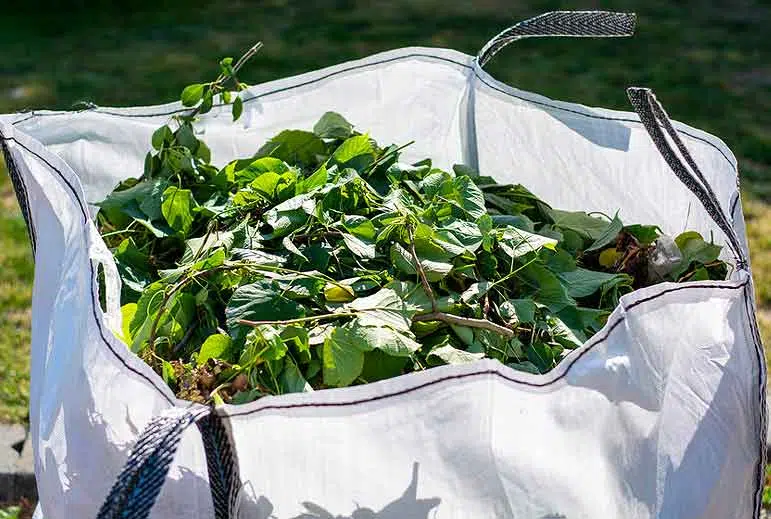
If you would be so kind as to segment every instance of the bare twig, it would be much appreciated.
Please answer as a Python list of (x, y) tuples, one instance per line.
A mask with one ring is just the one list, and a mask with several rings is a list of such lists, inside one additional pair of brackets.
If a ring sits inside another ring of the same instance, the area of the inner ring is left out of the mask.
[(428, 281), (415, 249), (415, 245), (414, 234), (411, 225), (407, 225), (407, 228), (410, 239), (410, 243), (411, 253), (423, 288), (431, 302), (432, 310), (435, 314), (437, 311), (437, 303), (432, 289)]
[(237, 323), (240, 324), (254, 327), (264, 325), (284, 325), (299, 324), (313, 321), (346, 317), (354, 317), (360, 314), (357, 312), (340, 312), (338, 313), (324, 314), (315, 316), (311, 316), (293, 319), (283, 320), (273, 320), (255, 321), (243, 319), (238, 320)]
[(441, 312), (434, 312), (426, 314), (418, 315), (412, 318), (412, 322), (438, 321), (465, 327), (486, 329), (507, 337), (511, 338), (515, 336), (515, 332), (513, 330), (484, 319), (477, 319), (458, 316)]

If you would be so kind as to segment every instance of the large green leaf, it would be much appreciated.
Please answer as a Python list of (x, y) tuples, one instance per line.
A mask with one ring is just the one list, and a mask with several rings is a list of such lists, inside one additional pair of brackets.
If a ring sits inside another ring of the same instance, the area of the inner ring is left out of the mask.
[(280, 133), (269, 140), (257, 152), (258, 156), (268, 156), (277, 158), (291, 164), (299, 164), (305, 167), (318, 163), (318, 158), (326, 154), (326, 146), (321, 138), (311, 132), (296, 130), (285, 130)]
[(342, 236), (344, 242), (347, 248), (356, 256), (361, 258), (372, 259), (376, 258), (376, 248), (374, 242), (360, 238), (351, 234), (343, 233)]
[(138, 297), (147, 285), (152, 282), (153, 278), (149, 268), (149, 256), (138, 249), (133, 239), (127, 238), (122, 241), (113, 253), (124, 290), (132, 292), (129, 297), (133, 300)]
[(532, 252), (537, 252), (542, 248), (555, 249), (557, 240), (512, 227), (508, 227), (503, 231), (499, 240), (499, 245), (502, 251), (511, 258), (518, 258)]
[(323, 138), (336, 139), (346, 139), (352, 135), (353, 125), (338, 113), (329, 111), (325, 113), (314, 126), (313, 130), (316, 135)]
[(323, 377), (325, 385), (339, 387), (348, 386), (358, 378), (362, 371), (364, 364), (364, 352), (373, 350), (372, 346), (367, 342), (362, 340), (360, 331), (362, 327), (357, 324), (350, 324), (336, 328), (324, 342), (322, 358), (323, 364)]
[(608, 223), (606, 228), (594, 242), (590, 247), (586, 249), (586, 252), (590, 252), (602, 249), (615, 242), (623, 227), (623, 225), (617, 214), (616, 214), (610, 222)]
[(194, 219), (193, 210), (195, 203), (191, 191), (187, 189), (181, 189), (175, 186), (169, 186), (163, 193), (161, 208), (163, 216), (171, 228), (185, 235), (187, 235), (191, 228)]
[(589, 296), (597, 292), (604, 286), (613, 283), (631, 281), (631, 278), (625, 274), (617, 274), (594, 271), (582, 268), (578, 268), (573, 271), (560, 273), (559, 277), (563, 279), (568, 290), (568, 294), (572, 297), (580, 298)]
[[(394, 243), (390, 250), (390, 257), (395, 266), (404, 273), (410, 275), (414, 275), (417, 273), (415, 261), (410, 251), (398, 243)], [(420, 263), (428, 281), (435, 282), (441, 280), (452, 270), (453, 266), (449, 261), (436, 260), (420, 257)]]
[(445, 344), (431, 350), (428, 355), (428, 360), (437, 359), (446, 364), (464, 364), (474, 362), (485, 357), (485, 353), (473, 353), (456, 348), (449, 344)]
[(583, 237), (593, 242), (601, 238), (608, 229), (609, 226), (607, 221), (602, 219), (590, 216), (584, 212), (574, 212), (552, 209), (550, 212), (555, 228), (571, 230), (577, 233)]
[(537, 302), (547, 306), (552, 312), (558, 312), (567, 306), (576, 304), (575, 300), (569, 295), (567, 289), (557, 276), (540, 263), (533, 263), (523, 268), (520, 274), (522, 280), (527, 284), (530, 296)]
[(226, 354), (231, 346), (231, 339), (229, 336), (217, 333), (206, 338), (196, 358), (196, 362), (198, 366), (202, 366), (210, 359), (223, 359), (227, 360)]
[(403, 298), (392, 288), (383, 288), (377, 292), (369, 296), (356, 298), (345, 306), (346, 310), (359, 313), (358, 321), (364, 326), (385, 327), (405, 333), (409, 332), (412, 318), (420, 308), (411, 304)]
[(453, 179), (446, 179), (438, 191), (437, 195), (444, 199), (449, 200), (464, 211), (472, 220), (476, 220), (484, 215), (487, 211), (485, 205), (484, 195), (471, 178), (464, 176), (460, 176)]
[(304, 306), (284, 296), (275, 282), (265, 280), (241, 286), (234, 292), (229, 301), (225, 312), (227, 325), (231, 336), (236, 344), (241, 341), (249, 330), (249, 327), (238, 323), (239, 320), (263, 321), (283, 320), (301, 317), (305, 314)]
[(706, 264), (716, 261), (720, 255), (721, 247), (705, 241), (699, 232), (689, 231), (681, 234), (675, 238), (675, 242), (682, 254), (683, 258), (679, 266), (675, 268), (671, 275), (675, 280), (688, 270), (691, 264), (695, 262)]
[(287, 356), (284, 360), (284, 366), (280, 376), (280, 381), (283, 393), (311, 392), (314, 390), (304, 377), (297, 365), (292, 358)]

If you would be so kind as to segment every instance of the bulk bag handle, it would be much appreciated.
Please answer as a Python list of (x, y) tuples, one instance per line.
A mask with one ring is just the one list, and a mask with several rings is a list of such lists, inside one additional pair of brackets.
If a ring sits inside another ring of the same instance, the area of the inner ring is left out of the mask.
[(678, 134), (664, 108), (650, 89), (637, 87), (631, 87), (626, 90), (630, 101), (653, 142), (667, 163), (681, 182), (697, 197), (709, 215), (726, 236), (737, 260), (737, 269), (747, 270), (748, 261), (736, 233), (713, 190)]
[(241, 487), (237, 464), (231, 438), (221, 418), (211, 407), (195, 406), (187, 409), (171, 408), (152, 419), (140, 435), (128, 459), (98, 513), (97, 519), (147, 519), (165, 480), (183, 434), (188, 427), (194, 423), (198, 426), (204, 445), (215, 519), (230, 519), (235, 516), (238, 493)]
[(524, 38), (545, 37), (628, 37), (633, 35), (636, 23), (636, 15), (632, 13), (600, 11), (556, 11), (543, 14), (521, 22), (501, 32), (486, 43), (477, 55), (476, 60), (482, 68), (496, 54), (502, 49), (511, 43)]

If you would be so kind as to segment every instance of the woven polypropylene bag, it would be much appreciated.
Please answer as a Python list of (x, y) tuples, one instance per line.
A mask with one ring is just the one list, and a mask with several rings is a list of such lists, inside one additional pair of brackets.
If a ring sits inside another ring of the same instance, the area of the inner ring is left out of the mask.
[[(759, 514), (765, 433), (765, 367), (754, 315), (753, 290), (734, 156), (720, 139), (678, 122), (667, 132), (668, 121), (649, 92), (630, 92), (639, 114), (562, 103), (499, 83), (481, 68), (505, 44), (524, 35), (621, 35), (629, 18), (593, 13), (555, 13), (501, 33), (476, 57), (441, 48), (404, 48), (248, 89), (241, 121), (232, 124), (228, 107), (216, 107), (198, 124), (217, 164), (253, 153), (257, 145), (285, 128), (310, 128), (325, 111), (334, 110), (382, 142), (416, 142), (403, 151), (406, 160), (431, 157), (440, 168), (463, 162), (502, 182), (521, 183), (558, 208), (619, 213), (623, 221), (655, 222), (669, 235), (693, 228), (724, 245), (724, 258), (732, 264), (730, 280), (656, 285), (624, 296), (603, 329), (546, 376), (521, 373), (489, 360), (461, 366), (447, 366), (363, 386), (273, 397), (219, 410), (238, 457), (241, 516), (260, 519), (321, 518), (436, 519), (499, 518), (747, 518)], [(111, 331), (120, 328), (119, 281), (113, 260), (93, 224), (94, 207), (120, 180), (140, 174), (153, 130), (184, 109), (176, 102), (164, 106), (0, 115), (0, 138), (35, 250), (30, 418), (41, 510), (46, 519), (96, 516), (141, 430), (157, 415), (185, 406), (150, 368), (130, 352)], [(206, 518), (213, 516), (205, 456), (199, 432), (185, 434), (153, 512), (153, 517)], [(107, 313), (100, 309), (96, 279), (101, 265), (107, 284)]]

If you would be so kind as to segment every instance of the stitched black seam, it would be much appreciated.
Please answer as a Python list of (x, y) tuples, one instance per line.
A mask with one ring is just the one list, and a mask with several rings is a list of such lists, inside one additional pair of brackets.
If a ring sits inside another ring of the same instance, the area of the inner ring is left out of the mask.
[[(23, 119), (15, 121), (11, 124), (14, 126), (18, 124), (20, 124), (29, 120), (33, 119), (33, 118), (42, 116), (44, 114), (35, 114), (34, 112), (27, 117)], [(56, 115), (54, 114), (49, 114), (52, 115)]]
[(739, 202), (740, 198), (740, 192), (741, 191), (737, 190), (735, 198), (732, 204), (731, 203), (730, 215), (732, 216), (732, 220), (735, 216), (735, 212)]
[(114, 348), (104, 331), (97, 312), (97, 307), (99, 307), (99, 302), (93, 298), (98, 297), (98, 290), (94, 290), (95, 269), (93, 259), (89, 263), (91, 273), (92, 287), (92, 296), (91, 307), (92, 313), (101, 337), (103, 341), (111, 352), (116, 356), (120, 363), (130, 371), (136, 374), (151, 384), (169, 404), (175, 405), (175, 401), (168, 396), (152, 379), (140, 371), (130, 365)]
[(22, 143), (13, 137), (8, 137), (0, 136), (0, 139), (7, 141), (12, 141), (42, 161), (59, 175), (59, 176), (67, 185), (79, 206), (84, 217), (84, 223), (88, 221), (89, 215), (80, 198), (78, 195), (77, 191), (70, 181), (63, 175), (59, 169), (54, 166), (45, 158)]
[(37, 247), (37, 238), (35, 228), (32, 219), (26, 183), (19, 171), (15, 161), (11, 155), (10, 149), (5, 144), (7, 140), (0, 132), (0, 138), (2, 151), (17, 199), (19, 203), (26, 226), (30, 240), (33, 257), (33, 261), (34, 259)]
[[(392, 397), (399, 396), (450, 380), (456, 380), (485, 375), (494, 375), (513, 383), (530, 387), (546, 387), (555, 383), (565, 377), (578, 360), (599, 344), (605, 342), (616, 328), (626, 320), (623, 316), (617, 320), (605, 331), (604, 335), (587, 344), (584, 349), (567, 364), (561, 374), (553, 379), (542, 383), (525, 381), (499, 373), (497, 370), (485, 370), (477, 372), (455, 375), (450, 375), (391, 393), (344, 402), (327, 402), (287, 404), (282, 405), (278, 404), (269, 405), (248, 411), (229, 413), (227, 418), (254, 414), (269, 410), (302, 408), (344, 407), (377, 401)], [(708, 288), (721, 289), (740, 289), (746, 286), (750, 279), (738, 286), (710, 285), (685, 285), (669, 289), (636, 301), (628, 305), (624, 309), (629, 310), (641, 304), (651, 301), (668, 293), (686, 289), (704, 289)]]
[[(480, 75), (472, 66), (448, 58), (427, 54), (414, 53), (370, 63), (362, 64), (332, 72), (321, 77), (301, 83), (266, 92), (244, 100), (244, 103), (325, 80), (340, 74), (382, 64), (415, 57), (419, 57), (448, 62), (473, 71), (475, 76), (483, 83), (494, 90), (504, 94), (533, 104), (582, 116), (595, 119), (627, 122), (641, 124), (638, 120), (620, 117), (616, 118), (591, 114), (520, 96), (505, 90), (491, 83)], [(182, 113), (189, 110), (183, 109), (162, 113), (142, 114), (127, 114), (115, 112), (93, 110), (97, 113), (120, 117), (131, 118), (157, 117)], [(726, 160), (733, 169), (737, 172), (737, 167), (721, 149), (709, 140), (684, 130), (677, 130), (678, 132), (705, 143), (717, 150)], [(34, 117), (43, 117), (67, 115), (73, 112), (64, 112), (45, 114), (37, 114), (33, 112), (31, 116), (13, 123), (14, 125), (29, 120)], [(223, 106), (223, 104), (217, 104), (213, 107)]]
[[(759, 519), (760, 515), (762, 490), (764, 485), (764, 469), (766, 461), (766, 452), (767, 448), (766, 441), (767, 413), (765, 402), (765, 392), (762, 381), (762, 377), (759, 377), (760, 381), (758, 391), (760, 418), (760, 454), (756, 471), (756, 485), (754, 501), (754, 515), (755, 519)], [(763, 347), (756, 318), (754, 313), (749, 290), (749, 283), (745, 283), (743, 292), (743, 296), (756, 356), (758, 364), (758, 369), (761, 370), (764, 362), (763, 355)]]

